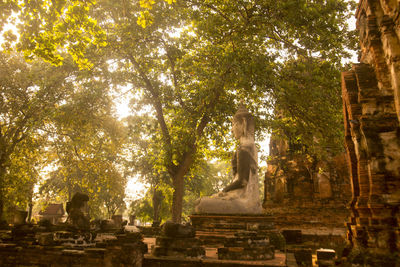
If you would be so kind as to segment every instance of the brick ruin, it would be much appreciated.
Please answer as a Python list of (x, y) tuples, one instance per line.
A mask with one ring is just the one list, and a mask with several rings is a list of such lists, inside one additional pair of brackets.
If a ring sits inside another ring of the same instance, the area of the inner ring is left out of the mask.
[[(144, 254), (147, 250), (147, 246), (143, 241), (143, 234), (134, 226), (122, 221), (122, 215), (114, 215), (111, 220), (97, 220), (90, 222), (88, 214), (84, 212), (86, 203), (90, 198), (85, 194), (77, 192), (66, 205), (68, 216), (66, 222), (52, 221), (48, 217), (36, 224), (26, 222), (27, 211), (19, 213), (12, 227), (8, 225), (0, 226), (0, 266), (41, 266), (45, 267), (56, 266), (128, 266), (141, 267)], [(50, 206), (55, 210), (63, 210), (63, 204)]]
[[(264, 201), (263, 205), (267, 212), (272, 212), (277, 218), (276, 224), (283, 227), (298, 226), (303, 224), (303, 227), (314, 225), (322, 225), (336, 227), (343, 227), (343, 222), (347, 215), (346, 205), (351, 198), (351, 192), (348, 177), (347, 163), (344, 153), (325, 160), (316, 160), (306, 153), (293, 150), (287, 141), (272, 134), (270, 145), (270, 156), (264, 182)], [(331, 216), (330, 211), (334, 212), (336, 218)], [(280, 221), (279, 216), (285, 216)], [(326, 207), (331, 207), (331, 209), (326, 209)]]
[[(275, 226), (287, 235), (304, 242), (308, 235), (293, 235), (296, 230), (321, 232), (321, 228), (342, 229), (347, 232), (348, 249), (342, 255), (342, 266), (400, 266), (400, 231), (399, 227), (400, 213), (400, 16), (400, 2), (395, 0), (360, 0), (356, 15), (360, 41), (359, 63), (352, 66), (352, 70), (342, 73), (342, 90), (346, 154), (325, 161), (312, 162), (304, 155), (293, 153), (289, 143), (275, 136), (271, 136), (271, 157), (265, 179), (265, 195), (264, 206), (267, 212), (273, 212)], [(51, 266), (52, 262), (62, 266), (116, 266), (141, 266), (143, 259), (143, 248), (142, 235), (138, 233), (99, 233), (96, 239), (86, 241), (85, 236), (63, 229), (51, 229), (26, 225), (18, 231), (0, 230), (0, 265), (5, 266), (23, 265), (28, 262), (42, 266)], [(159, 244), (168, 241), (165, 237), (158, 240)], [(330, 238), (336, 234), (328, 231)], [(170, 247), (170, 242), (162, 248)], [(205, 222), (202, 226), (210, 228)], [(337, 237), (343, 233), (338, 230)], [(305, 249), (293, 251), (300, 253)], [(329, 246), (330, 239), (324, 244)], [(324, 243), (324, 239), (317, 244)]]
[(347, 237), (352, 249), (347, 256), (348, 263), (366, 264), (362, 266), (399, 266), (400, 233), (399, 229), (400, 181), (400, 130), (399, 126), (400, 112), (400, 2), (393, 0), (360, 0), (356, 15), (361, 47), (359, 58), (360, 63), (354, 64), (351, 71), (342, 73), (342, 87), (345, 125), (345, 141), (350, 171), (350, 176), (352, 192), (352, 200), (350, 204), (351, 217), (347, 225)]
[[(264, 207), (276, 216), (276, 226), (282, 229), (315, 229), (323, 225), (340, 228), (346, 220), (347, 241), (350, 249), (344, 252), (344, 265), (353, 263), (368, 266), (400, 266), (399, 251), (400, 245), (399, 217), (400, 193), (400, 14), (400, 2), (393, 0), (360, 0), (356, 15), (361, 47), (358, 64), (353, 64), (352, 70), (342, 73), (342, 91), (345, 131), (345, 155), (336, 157), (324, 162), (310, 162), (302, 153), (294, 153), (290, 143), (276, 136), (271, 136), (270, 153), (271, 157), (265, 179)], [(323, 173), (317, 166), (323, 166)], [(351, 210), (349, 215), (345, 209)]]
[(57, 266), (89, 266), (118, 266), (141, 267), (146, 246), (143, 242), (143, 235), (139, 232), (128, 232), (117, 229), (109, 229), (105, 231), (98, 231), (96, 234), (88, 232), (81, 232), (64, 225), (44, 225), (22, 224), (9, 229), (4, 229), (0, 230), (0, 266), (40, 266), (44, 267)]
[(339, 246), (344, 246), (345, 241), (343, 237), (346, 231), (344, 221), (348, 218), (349, 212), (346, 206), (351, 198), (351, 189), (348, 178), (347, 162), (344, 153), (324, 160), (316, 160), (303, 151), (297, 151), (290, 142), (276, 135), (272, 135), (270, 143), (270, 156), (264, 182), (264, 204), (265, 212), (273, 214), (276, 227), (281, 230), (298, 230), (302, 232), (302, 242), (309, 242), (309, 247), (318, 248), (322, 246), (336, 249)]

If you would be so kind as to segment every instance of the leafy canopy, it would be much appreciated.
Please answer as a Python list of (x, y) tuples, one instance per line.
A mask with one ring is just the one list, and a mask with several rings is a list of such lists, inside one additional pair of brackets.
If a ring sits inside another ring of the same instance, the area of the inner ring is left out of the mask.
[[(137, 1), (103, 0), (93, 4), (83, 1), (55, 2), (61, 6), (45, 1), (37, 1), (38, 5), (8, 6), (8, 10), (19, 7), (26, 16), (21, 21), (30, 23), (23, 32), (19, 46), (28, 58), (35, 54), (57, 64), (62, 61), (56, 55), (66, 49), (83, 68), (93, 61), (92, 71), (110, 79), (112, 86), (129, 85), (135, 93), (131, 103), (137, 111), (147, 107), (151, 130), (147, 131), (140, 123), (141, 119), (136, 120), (136, 126), (139, 132), (150, 145), (144, 157), (151, 167), (153, 175), (168, 174), (173, 188), (173, 218), (178, 221), (182, 209), (183, 195), (183, 185), (199, 167), (206, 156), (218, 155), (228, 158), (227, 148), (233, 144), (229, 134), (231, 118), (240, 99), (244, 99), (257, 121), (257, 135), (272, 128), (286, 131), (311, 144), (315, 133), (322, 143), (337, 142), (340, 117), (337, 82), (342, 58), (349, 56), (345, 49), (352, 49), (354, 34), (348, 31), (346, 22), (353, 7), (349, 1), (339, 0), (312, 1), (304, 0), (273, 1), (269, 0), (249, 1), (212, 0), (202, 1)], [(42, 19), (35, 22), (34, 11), (38, 11)], [(283, 118), (273, 115), (274, 111), (283, 113)], [(69, 24), (63, 27), (64, 19), (69, 19)], [(331, 124), (332, 132), (325, 126)], [(103, 66), (108, 64), (108, 70)], [(307, 108), (309, 103), (315, 103)]]

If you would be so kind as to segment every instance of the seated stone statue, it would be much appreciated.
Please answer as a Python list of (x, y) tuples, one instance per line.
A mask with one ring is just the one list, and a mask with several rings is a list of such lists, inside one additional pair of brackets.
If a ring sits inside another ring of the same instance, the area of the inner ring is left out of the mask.
[(73, 226), (79, 230), (89, 230), (90, 228), (90, 223), (89, 219), (84, 213), (82, 210), (89, 199), (89, 197), (85, 194), (78, 192), (76, 193), (75, 193), (71, 200), (72, 201), (67, 202), (66, 206), (66, 210), (68, 214), (67, 223)]
[(232, 132), (235, 138), (239, 140), (239, 145), (233, 156), (232, 162), (232, 166), (234, 181), (220, 192), (212, 196), (199, 199), (196, 204), (195, 211), (198, 213), (213, 213), (232, 214), (261, 213), (261, 205), (259, 197), (259, 190), (257, 170), (257, 150), (254, 141), (254, 131), (255, 125), (253, 117), (242, 104), (233, 118)]

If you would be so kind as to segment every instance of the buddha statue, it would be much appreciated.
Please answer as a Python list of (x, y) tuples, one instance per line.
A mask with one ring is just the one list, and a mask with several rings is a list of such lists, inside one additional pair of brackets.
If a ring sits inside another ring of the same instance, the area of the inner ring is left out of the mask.
[(89, 230), (90, 228), (90, 221), (89, 217), (85, 214), (83, 210), (86, 206), (89, 199), (88, 195), (78, 192), (76, 192), (70, 201), (66, 203), (66, 210), (68, 214), (68, 216), (66, 221), (69, 225), (70, 224), (79, 230)]
[(232, 164), (233, 182), (223, 189), (223, 191), (208, 197), (201, 198), (197, 201), (195, 209), (196, 213), (242, 214), (251, 213), (261, 213), (261, 204), (259, 196), (259, 188), (257, 170), (257, 151), (254, 140), (254, 133), (255, 125), (253, 116), (248, 111), (242, 103), (232, 120), (232, 132), (234, 136), (239, 142), (237, 149), (234, 154), (232, 160)]

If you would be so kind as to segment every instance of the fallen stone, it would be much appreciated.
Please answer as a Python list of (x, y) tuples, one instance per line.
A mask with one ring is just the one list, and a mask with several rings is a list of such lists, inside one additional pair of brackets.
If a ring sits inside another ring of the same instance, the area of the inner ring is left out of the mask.
[(337, 253), (333, 250), (331, 249), (319, 249), (315, 252), (317, 252), (317, 259), (318, 261), (323, 260), (333, 260), (335, 258), (336, 254)]

